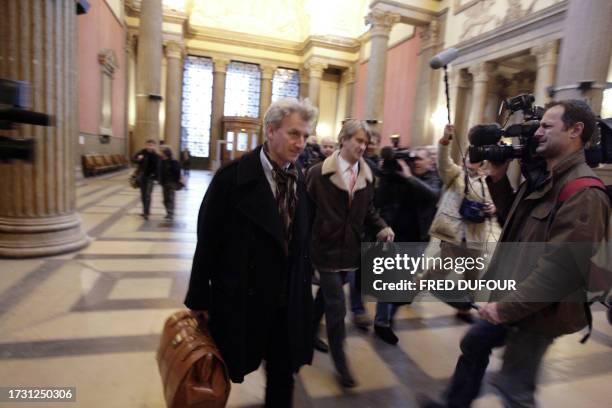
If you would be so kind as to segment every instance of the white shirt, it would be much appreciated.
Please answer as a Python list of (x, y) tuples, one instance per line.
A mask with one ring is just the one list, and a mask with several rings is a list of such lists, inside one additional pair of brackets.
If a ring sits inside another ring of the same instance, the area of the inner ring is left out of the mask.
[(344, 182), (347, 187), (347, 190), (352, 194), (349, 188), (350, 185), (351, 175), (349, 168), (352, 168), (356, 179), (359, 171), (359, 162), (357, 162), (352, 165), (342, 158), (339, 152), (338, 154), (339, 168)]

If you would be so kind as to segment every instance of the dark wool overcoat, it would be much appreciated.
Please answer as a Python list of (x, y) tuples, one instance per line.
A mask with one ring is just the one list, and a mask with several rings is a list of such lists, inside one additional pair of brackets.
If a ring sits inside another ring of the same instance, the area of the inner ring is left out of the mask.
[(192, 310), (209, 310), (209, 328), (229, 368), (231, 381), (242, 382), (245, 375), (257, 369), (265, 356), (270, 334), (280, 305), (285, 305), (288, 311), (287, 316), (290, 359), (294, 372), (312, 360), (312, 302), (311, 281), (312, 271), (309, 250), (313, 206), (307, 194), (301, 170), (297, 185), (297, 206), (294, 219), (292, 237), (288, 250), (283, 237), (281, 222), (274, 196), (264, 173), (260, 158), (261, 146), (218, 171), (211, 182), (200, 209), (198, 224), (198, 238), (185, 305)]

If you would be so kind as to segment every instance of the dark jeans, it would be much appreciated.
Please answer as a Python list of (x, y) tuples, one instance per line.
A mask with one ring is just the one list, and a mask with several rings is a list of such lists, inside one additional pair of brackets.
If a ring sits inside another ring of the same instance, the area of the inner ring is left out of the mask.
[(167, 214), (171, 216), (174, 214), (175, 200), (175, 191), (174, 187), (171, 183), (167, 183), (162, 185), (163, 193), (163, 202), (166, 209)]
[(545, 352), (552, 342), (554, 338), (500, 325), (494, 325), (483, 320), (478, 320), (465, 335), (460, 344), (462, 354), (459, 358), (448, 389), (445, 396), (448, 407), (456, 408), (468, 408), (478, 396), (489, 361), (492, 349), (506, 345), (506, 349), (503, 359), (503, 366), (492, 383), (502, 397), (505, 407), (535, 407), (534, 395), (539, 367)]
[(272, 327), (266, 354), (266, 384), (265, 407), (273, 407), (283, 408), (292, 406), (294, 382), (294, 375), (291, 365), (289, 342), (288, 315), (287, 309), (282, 308), (278, 312), (275, 321)]
[(154, 178), (142, 174), (140, 183), (141, 199), (143, 207), (143, 213), (148, 216), (150, 213), (151, 197), (153, 189), (154, 182)]

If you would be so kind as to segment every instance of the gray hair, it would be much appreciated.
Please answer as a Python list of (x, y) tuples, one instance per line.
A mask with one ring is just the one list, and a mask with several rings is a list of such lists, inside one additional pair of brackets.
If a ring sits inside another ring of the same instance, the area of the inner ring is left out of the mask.
[(303, 120), (307, 122), (311, 127), (319, 111), (306, 99), (300, 101), (293, 98), (282, 98), (271, 104), (264, 116), (263, 126), (264, 128), (264, 135), (267, 141), (268, 125), (272, 125), (274, 129), (278, 129), (281, 125), (282, 120), (286, 117), (294, 113), (298, 113)]
[(343, 141), (351, 139), (359, 130), (363, 130), (369, 142), (371, 135), (371, 131), (366, 121), (359, 120), (355, 119), (347, 119), (343, 124), (343, 125), (338, 136), (338, 140), (341, 147)]

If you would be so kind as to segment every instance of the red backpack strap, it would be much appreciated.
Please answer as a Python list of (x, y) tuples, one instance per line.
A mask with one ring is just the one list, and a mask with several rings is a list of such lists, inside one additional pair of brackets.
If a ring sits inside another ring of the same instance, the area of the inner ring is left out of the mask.
[(605, 192), (606, 192), (606, 188), (603, 182), (599, 178), (591, 177), (581, 177), (573, 180), (565, 184), (560, 193), (557, 200), (558, 203), (562, 203), (570, 198), (575, 194), (587, 188), (592, 188), (590, 187), (598, 188)]

